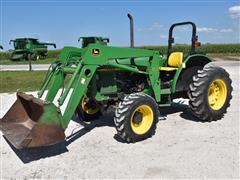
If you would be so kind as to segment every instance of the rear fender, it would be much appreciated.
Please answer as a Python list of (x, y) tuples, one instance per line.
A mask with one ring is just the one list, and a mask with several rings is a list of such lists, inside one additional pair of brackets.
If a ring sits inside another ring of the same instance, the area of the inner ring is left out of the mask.
[(186, 58), (185, 57), (184, 64), (185, 62), (185, 67), (184, 69), (182, 65), (176, 72), (172, 83), (171, 91), (172, 93), (184, 91), (187, 91), (190, 83), (192, 82), (192, 77), (196, 74), (198, 70), (202, 69), (205, 65), (211, 62), (211, 59), (205, 55), (197, 54), (194, 55), (191, 55)]

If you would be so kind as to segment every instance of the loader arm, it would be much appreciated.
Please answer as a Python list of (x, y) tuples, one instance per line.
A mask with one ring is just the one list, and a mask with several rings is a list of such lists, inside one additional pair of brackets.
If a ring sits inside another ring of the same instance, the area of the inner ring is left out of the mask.
[[(61, 96), (59, 97), (58, 102), (61, 107), (65, 101), (65, 100), (69, 93), (70, 89), (73, 89), (73, 91), (68, 102), (65, 110), (62, 116), (61, 122), (61, 126), (65, 129), (66, 128), (78, 105), (83, 96), (85, 95), (89, 84), (98, 66), (96, 65), (87, 65), (83, 66), (80, 62), (76, 69), (74, 69), (74, 73), (73, 73), (71, 78), (68, 83)], [(69, 71), (69, 68), (64, 68), (60, 66), (50, 72), (48, 78), (47, 78), (38, 94), (39, 98), (42, 97), (42, 96), (48, 85), (51, 80), (53, 82), (52, 83), (46, 97), (45, 101), (48, 102), (52, 102), (56, 96), (58, 90), (62, 87), (64, 79), (65, 78), (64, 73), (66, 74), (68, 73), (72, 73), (73, 71)]]
[[(58, 100), (59, 106), (63, 105), (71, 89), (74, 89), (67, 104), (66, 110), (63, 115), (62, 127), (65, 129), (67, 126), (74, 112), (83, 96), (86, 94), (90, 82), (97, 69), (101, 66), (107, 66), (124, 69), (127, 71), (143, 74), (149, 75), (149, 79), (152, 85), (152, 87), (155, 97), (158, 102), (160, 101), (160, 85), (159, 74), (160, 76), (159, 67), (162, 61), (159, 61), (159, 53), (157, 52), (147, 50), (128, 48), (117, 48), (104, 46), (97, 44), (93, 44), (84, 49), (74, 48), (68, 47), (63, 50), (59, 57), (60, 60), (58, 65), (52, 65), (56, 67), (49, 74), (48, 78), (47, 78), (38, 94), (40, 98), (47, 87), (50, 83), (50, 87), (46, 97), (45, 101), (52, 102), (56, 96), (59, 89), (63, 87), (64, 78), (65, 78), (67, 74), (72, 74), (71, 78), (64, 88), (63, 92)], [(112, 59), (119, 58), (121, 63), (121, 58), (131, 58), (133, 57), (147, 57), (150, 59), (145, 62), (146, 69), (145, 71), (139, 70), (137, 66), (131, 65), (132, 66), (120, 64)], [(73, 66), (72, 64), (68, 64), (71, 60), (73, 54), (82, 54), (81, 61), (77, 62), (77, 66)], [(101, 53), (98, 57), (92, 54), (94, 49), (99, 49), (97, 50)]]

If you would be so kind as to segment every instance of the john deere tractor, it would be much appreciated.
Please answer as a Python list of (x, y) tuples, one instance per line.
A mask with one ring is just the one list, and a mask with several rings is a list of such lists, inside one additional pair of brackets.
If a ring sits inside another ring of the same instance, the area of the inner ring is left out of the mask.
[[(196, 51), (196, 45), (201, 44), (197, 42), (196, 25), (192, 22), (186, 22), (173, 24), (170, 28), (169, 32), (168, 51), (167, 55), (162, 55), (159, 51), (134, 48), (133, 33), (133, 20), (131, 15), (129, 14), (131, 34), (131, 47), (113, 47), (106, 44), (110, 41), (106, 38), (92, 37), (86, 37), (82, 38), (83, 44), (82, 48), (74, 47), (64, 47), (58, 59), (52, 64), (44, 82), (38, 93), (38, 98), (19, 92), (17, 94), (17, 100), (10, 109), (0, 121), (1, 130), (6, 138), (17, 148), (27, 148), (51, 145), (60, 141), (64, 140), (65, 136), (64, 132), (68, 125), (74, 113), (78, 114), (81, 121), (93, 121), (103, 113), (108, 107), (113, 107), (115, 110), (114, 122), (118, 136), (128, 143), (133, 143), (151, 137), (155, 132), (157, 122), (163, 106), (171, 106), (172, 99), (181, 97), (189, 99), (189, 106), (193, 113), (200, 121), (207, 122), (219, 120), (224, 116), (230, 104), (232, 89), (230, 76), (223, 68), (209, 65), (211, 61), (209, 57)], [(190, 51), (186, 55), (181, 52), (173, 52), (172, 45), (174, 42), (173, 33), (174, 27), (187, 25), (192, 27), (192, 38)], [(66, 106), (65, 112), (61, 112), (60, 108), (64, 103)], [(54, 99), (58, 99), (58, 105), (53, 104)], [(70, 81), (63, 81), (70, 75)], [(60, 96), (56, 96), (58, 91), (62, 92)], [(41, 99), (44, 93), (46, 93), (45, 99)]]
[(11, 60), (21, 60), (23, 59), (28, 60), (32, 60), (45, 59), (47, 54), (47, 45), (50, 45), (56, 48), (56, 44), (52, 43), (49, 43), (39, 42), (38, 39), (32, 38), (17, 38), (19, 39), (12, 40), (11, 39), (9, 43), (10, 45), (13, 41), (14, 49), (14, 51), (12, 51), (11, 58)]

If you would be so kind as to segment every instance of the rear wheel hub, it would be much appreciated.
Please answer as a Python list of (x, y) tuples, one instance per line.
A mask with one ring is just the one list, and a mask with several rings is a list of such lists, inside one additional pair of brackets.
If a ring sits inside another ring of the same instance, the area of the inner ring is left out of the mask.
[(208, 100), (209, 104), (212, 109), (217, 110), (221, 109), (225, 102), (227, 97), (227, 89), (226, 85), (224, 81), (220, 79), (216, 79), (218, 80), (213, 81), (210, 86), (208, 92)]

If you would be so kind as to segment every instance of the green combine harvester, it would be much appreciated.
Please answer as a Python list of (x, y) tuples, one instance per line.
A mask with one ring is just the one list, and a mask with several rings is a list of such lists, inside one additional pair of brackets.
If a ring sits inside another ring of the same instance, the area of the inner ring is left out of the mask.
[[(152, 136), (155, 132), (156, 126), (162, 107), (170, 106), (173, 99), (181, 97), (189, 99), (189, 106), (195, 116), (201, 121), (215, 121), (222, 118), (230, 104), (231, 95), (232, 91), (231, 80), (228, 73), (220, 67), (209, 65), (211, 61), (206, 55), (199, 53), (194, 49), (200, 44), (197, 40), (196, 29), (195, 23), (190, 22), (176, 23), (171, 26), (169, 31), (168, 52), (165, 56), (158, 51), (134, 48), (133, 27), (133, 21), (132, 16), (128, 14), (130, 21), (130, 30), (131, 47), (129, 48), (108, 46), (109, 39), (98, 37), (86, 37), (82, 38), (82, 48), (72, 47), (64, 47), (56, 61), (50, 65), (50, 69), (42, 86), (38, 94), (38, 98), (22, 93), (18, 92), (16, 101), (10, 109), (0, 121), (1, 130), (6, 138), (18, 149), (51, 145), (66, 139), (64, 132), (68, 125), (74, 113), (79, 115), (81, 121), (90, 121), (94, 120), (110, 107), (115, 108), (115, 114), (114, 121), (117, 133), (126, 142), (131, 143), (146, 139)], [(172, 44), (174, 43), (173, 30), (176, 26), (188, 25), (192, 27), (192, 40), (190, 50), (188, 54), (172, 51)], [(60, 107), (66, 103), (66, 108), (64, 112), (60, 112)], [(44, 100), (40, 99), (48, 88), (47, 94)], [(58, 98), (58, 106), (53, 104), (54, 98)], [(70, 79), (67, 83), (63, 81), (70, 75)], [(57, 97), (57, 91), (62, 91), (61, 95)], [(70, 99), (66, 99), (69, 94)]]
[(21, 60), (23, 59), (28, 60), (32, 60), (45, 59), (48, 51), (47, 46), (49, 45), (54, 47), (55, 48), (56, 48), (56, 44), (52, 43), (49, 43), (39, 42), (38, 39), (32, 38), (18, 38), (14, 40), (10, 40), (9, 44), (11, 44), (13, 41), (14, 49), (11, 55), (11, 60)]

